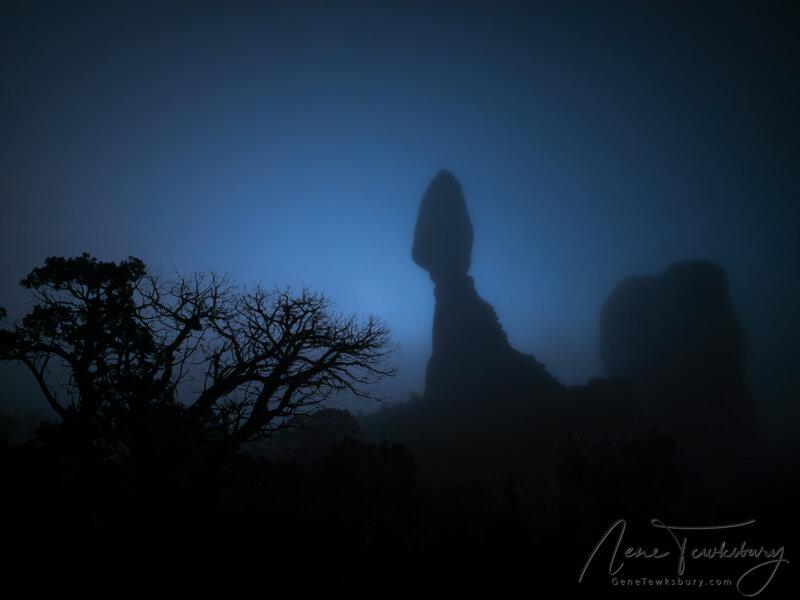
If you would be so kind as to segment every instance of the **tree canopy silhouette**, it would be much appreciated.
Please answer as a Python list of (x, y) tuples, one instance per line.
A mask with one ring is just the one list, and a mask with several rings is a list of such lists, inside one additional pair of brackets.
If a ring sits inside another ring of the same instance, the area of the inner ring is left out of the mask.
[(374, 316), (363, 318), (335, 314), (327, 297), (304, 288), (301, 292), (235, 286), (228, 277), (210, 273), (164, 278), (133, 257), (118, 263), (100, 261), (85, 253), (75, 258), (50, 257), (20, 282), (34, 297), (34, 308), (19, 321), (0, 330), (0, 360), (21, 362), (32, 374), (51, 408), (85, 441), (124, 452), (135, 451), (137, 437), (152, 434), (155, 422), (178, 422), (205, 446), (228, 452), (275, 432), (291, 417), (315, 410), (336, 394), (344, 392), (372, 398), (372, 384), (395, 371), (386, 363), (392, 349), (388, 327)]

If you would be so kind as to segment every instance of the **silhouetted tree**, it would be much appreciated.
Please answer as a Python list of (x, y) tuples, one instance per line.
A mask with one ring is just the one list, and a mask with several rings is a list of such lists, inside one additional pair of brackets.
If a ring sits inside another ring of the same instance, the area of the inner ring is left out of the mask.
[(100, 262), (85, 254), (74, 259), (48, 258), (43, 267), (36, 268), (19, 283), (32, 292), (34, 307), (13, 329), (0, 331), (0, 359), (19, 361), (32, 373), (47, 402), (71, 430), (81, 432), (77, 437), (85, 440), (103, 437), (99, 430), (111, 425), (122, 404), (134, 406), (156, 357), (155, 340), (150, 330), (139, 317), (135, 294), (137, 285), (146, 272), (141, 260), (131, 258), (119, 264)]
[(305, 288), (299, 293), (235, 287), (226, 277), (210, 273), (164, 279), (135, 257), (118, 263), (100, 261), (86, 254), (75, 258), (49, 258), (20, 282), (35, 298), (34, 308), (11, 328), (0, 330), (0, 360), (21, 362), (32, 373), (48, 403), (79, 439), (129, 452), (135, 450), (138, 436), (150, 440), (160, 432), (172, 436), (184, 433), (218, 450), (230, 451), (277, 430), (289, 417), (315, 410), (337, 393), (344, 392), (371, 398), (370, 385), (394, 371), (385, 364), (391, 349), (388, 328), (373, 316), (363, 319), (333, 314), (329, 300)]

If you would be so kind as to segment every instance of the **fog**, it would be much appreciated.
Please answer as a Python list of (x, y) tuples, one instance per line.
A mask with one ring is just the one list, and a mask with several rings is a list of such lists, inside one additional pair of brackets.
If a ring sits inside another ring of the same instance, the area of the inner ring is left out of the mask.
[[(217, 269), (244, 283), (310, 285), (330, 296), (342, 312), (374, 313), (387, 321), (399, 345), (397, 377), (385, 383), (384, 396), (400, 399), (423, 388), (434, 302), (429, 276), (411, 261), (411, 242), (420, 196), (440, 167), (453, 171), (462, 183), (475, 234), (471, 273), (481, 296), (493, 305), (514, 347), (532, 354), (565, 383), (582, 383), (603, 373), (598, 350), (599, 310), (619, 280), (634, 274), (657, 274), (674, 261), (704, 257), (727, 270), (733, 304), (745, 332), (748, 369), (761, 429), (784, 437), (796, 434), (798, 378), (792, 345), (799, 336), (798, 229), (798, 53), (789, 8), (749, 15), (687, 5), (682, 13), (625, 2), (599, 17), (586, 7), (442, 4), (384, 3), (332, 7), (327, 3), (226, 4), (226, 8), (92, 5), (69, 6), (6, 2), (0, 10), (0, 190), (4, 214), (0, 258), (0, 303), (19, 316), (29, 299), (16, 282), (48, 255), (71, 256), (87, 251), (108, 261), (134, 255), (165, 272)], [(30, 382), (13, 366), (2, 365), (2, 411), (47, 408)]]

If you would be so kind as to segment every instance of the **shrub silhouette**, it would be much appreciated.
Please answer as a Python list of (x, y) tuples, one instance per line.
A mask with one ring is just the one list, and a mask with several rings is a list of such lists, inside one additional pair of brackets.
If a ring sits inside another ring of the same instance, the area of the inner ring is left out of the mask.
[(606, 439), (596, 442), (570, 436), (564, 439), (557, 451), (554, 466), (559, 489), (559, 517), (564, 528), (590, 532), (596, 524), (607, 524), (620, 517), (646, 521), (653, 515), (669, 517), (675, 514), (684, 481), (683, 459), (673, 435), (661, 433), (654, 429), (641, 438), (619, 438), (614, 441)]

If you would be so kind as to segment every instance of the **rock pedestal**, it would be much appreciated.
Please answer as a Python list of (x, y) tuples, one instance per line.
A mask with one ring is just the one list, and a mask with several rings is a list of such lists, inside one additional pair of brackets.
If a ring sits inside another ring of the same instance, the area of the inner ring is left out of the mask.
[(440, 171), (430, 184), (420, 205), (411, 255), (417, 264), (428, 271), (435, 286), (434, 292), (436, 303), (433, 326), (432, 355), (427, 368), (424, 400), (432, 405), (449, 406), (455, 411), (466, 413), (494, 404), (496, 410), (504, 408), (497, 405), (502, 401), (506, 407), (520, 402), (537, 385), (558, 385), (555, 381), (535, 359), (512, 348), (492, 306), (479, 296), (469, 272), (473, 240), (473, 231), (461, 186), (454, 176), (446, 171)]

